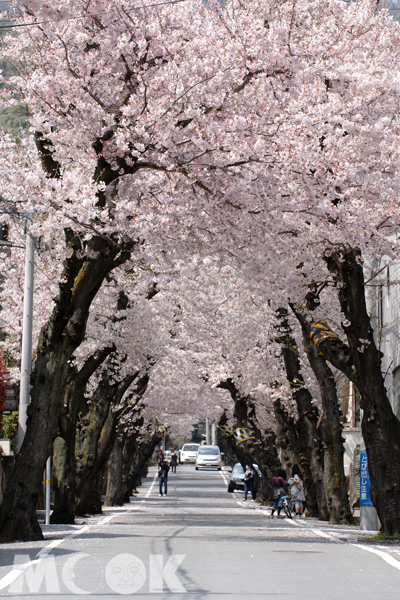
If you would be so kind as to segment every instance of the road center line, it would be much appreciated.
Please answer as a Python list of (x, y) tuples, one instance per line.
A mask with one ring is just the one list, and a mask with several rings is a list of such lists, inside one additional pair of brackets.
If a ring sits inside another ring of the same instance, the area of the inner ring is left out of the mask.
[(390, 565), (398, 570), (400, 570), (400, 562), (391, 555), (386, 552), (360, 544), (351, 544), (354, 546), (361, 549), (375, 554), (379, 556), (386, 562)]

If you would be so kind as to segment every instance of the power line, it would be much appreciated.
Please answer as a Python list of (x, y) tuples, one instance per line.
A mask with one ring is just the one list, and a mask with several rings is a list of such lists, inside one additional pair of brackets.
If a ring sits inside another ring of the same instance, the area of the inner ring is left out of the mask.
[[(92, 18), (101, 15), (110, 14), (118, 12), (117, 10), (113, 10), (97, 13), (91, 14), (72, 17), (67, 17), (63, 19), (57, 20), (56, 19), (39, 22), (26, 23), (10, 25), (0, 26), (0, 29), (18, 28), (35, 26), (50, 23), (64, 21), (83, 19), (88, 18)], [(189, 1), (187, 0), (172, 0), (168, 1), (162, 2), (141, 6), (128, 9), (123, 12), (129, 13), (133, 11), (140, 10), (147, 8), (160, 6), (165, 5), (170, 5), (182, 2)]]

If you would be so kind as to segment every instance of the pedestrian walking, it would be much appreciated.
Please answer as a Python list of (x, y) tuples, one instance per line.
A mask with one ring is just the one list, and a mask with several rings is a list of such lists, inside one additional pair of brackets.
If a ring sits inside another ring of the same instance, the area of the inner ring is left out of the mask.
[(283, 497), (288, 494), (288, 488), (289, 484), (286, 480), (286, 471), (282, 468), (278, 468), (275, 473), (275, 475), (272, 480), (274, 491), (274, 500), (271, 513), (269, 518), (273, 518), (275, 510), (277, 510), (277, 515), (279, 518), (281, 510), (283, 501)]
[(306, 500), (305, 497), (302, 476), (299, 466), (295, 463), (292, 467), (292, 477), (287, 481), (291, 487), (291, 495), (295, 506), (295, 510), (296, 514), (293, 516), (301, 517), (303, 514), (303, 504)]
[(157, 458), (157, 464), (160, 465), (164, 460), (164, 454), (162, 448), (160, 447), (158, 451)]
[(246, 469), (244, 479), (244, 501), (247, 501), (247, 497), (249, 490), (251, 493), (252, 497), (252, 501), (255, 501), (256, 497), (255, 490), (255, 473), (253, 469), (250, 465), (246, 465)]
[[(159, 470), (158, 474), (160, 479), (159, 484), (159, 494), (160, 496), (167, 495), (167, 489), (168, 473), (170, 469), (170, 467), (167, 460), (164, 460), (159, 466)], [(164, 487), (164, 494), (163, 491), (163, 485)]]
[(172, 473), (176, 472), (176, 468), (178, 463), (178, 459), (174, 449), (171, 455), (171, 463), (170, 461), (171, 471)]

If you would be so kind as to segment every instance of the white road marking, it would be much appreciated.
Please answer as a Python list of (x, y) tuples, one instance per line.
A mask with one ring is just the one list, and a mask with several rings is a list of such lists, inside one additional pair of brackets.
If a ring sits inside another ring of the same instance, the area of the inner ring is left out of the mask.
[(225, 483), (226, 484), (230, 483), (228, 482), (228, 478), (226, 477), (224, 472), (222, 470), (220, 471), (219, 472)]
[(39, 557), (47, 555), (51, 552), (52, 549), (60, 545), (64, 540), (65, 539), (57, 539), (59, 540), (54, 540), (47, 546), (42, 548), (36, 556), (37, 557)]
[(330, 534), (318, 529), (311, 529), (312, 532), (321, 537), (323, 537), (332, 541), (338, 542), (342, 542), (331, 535)]
[(20, 565), (18, 569), (14, 569), (5, 575), (0, 581), (0, 590), (4, 589), (10, 585), (32, 565), (39, 564), (54, 548), (58, 546), (65, 541), (65, 538), (62, 539), (54, 540), (40, 550), (35, 556), (33, 560)]
[[(44, 558), (48, 556), (53, 549), (60, 545), (68, 539), (75, 537), (89, 530), (92, 527), (86, 524), (79, 529), (71, 533), (71, 534), (60, 539), (54, 540), (45, 546), (35, 555), (34, 559), (23, 564), (19, 565), (17, 569), (13, 569), (2, 578), (0, 580), (0, 590), (4, 589), (10, 585), (27, 570), (30, 566), (39, 564)], [(104, 524), (110, 521), (115, 515), (105, 517), (105, 518), (96, 525)]]
[[(391, 554), (392, 553), (400, 554), (400, 551), (393, 548), (393, 549), (390, 550)], [(379, 548), (383, 550), (387, 551), (387, 546), (376, 546)]]
[(91, 526), (87, 525), (85, 525), (78, 530), (72, 533), (70, 537), (74, 537), (83, 533), (84, 533), (89, 530)]
[(10, 572), (0, 580), (0, 590), (4, 589), (13, 583), (26, 569), (26, 568), (22, 569), (17, 569), (13, 570)]
[(359, 544), (351, 544), (354, 546), (361, 549), (375, 554), (379, 556), (386, 562), (398, 570), (400, 570), (400, 562), (391, 555), (378, 549)]
[(100, 521), (99, 521), (98, 525), (102, 525), (107, 523), (111, 521), (116, 516), (115, 514), (106, 517)]
[(284, 520), (290, 524), (291, 525), (292, 525), (296, 526), (301, 527), (301, 524), (298, 522), (292, 519), (290, 519), (287, 517), (286, 516)]
[(158, 476), (157, 472), (154, 477), (151, 485), (145, 497), (148, 498), (150, 495), (152, 491), (156, 481), (158, 477)]

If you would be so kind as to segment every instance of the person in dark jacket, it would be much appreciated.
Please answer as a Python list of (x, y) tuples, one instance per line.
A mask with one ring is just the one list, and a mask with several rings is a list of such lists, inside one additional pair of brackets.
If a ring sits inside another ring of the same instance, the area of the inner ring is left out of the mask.
[(278, 468), (275, 473), (272, 482), (274, 490), (274, 500), (271, 513), (269, 518), (272, 518), (276, 509), (279, 518), (281, 510), (282, 504), (282, 500), (283, 496), (288, 494), (288, 483), (286, 480), (287, 475), (285, 470), (281, 468)]
[[(167, 460), (164, 460), (159, 466), (159, 476), (160, 480), (159, 485), (159, 494), (160, 496), (167, 495), (167, 489), (168, 473), (170, 469), (170, 467)], [(163, 485), (164, 487), (164, 495), (163, 492)]]
[(178, 463), (178, 459), (176, 454), (174, 450), (173, 449), (171, 456), (171, 463), (170, 461), (171, 471), (172, 473), (176, 472), (176, 467)]
[(247, 501), (247, 495), (250, 490), (252, 497), (252, 501), (255, 501), (256, 497), (255, 490), (255, 473), (253, 469), (250, 465), (246, 465), (246, 468), (244, 480), (244, 501)]
[(164, 460), (164, 454), (162, 448), (159, 448), (157, 456), (157, 463), (160, 467), (161, 464)]

